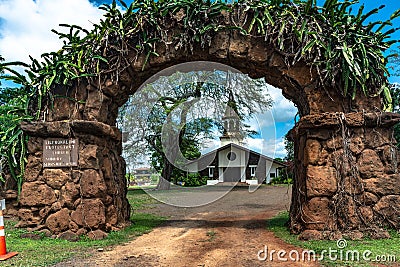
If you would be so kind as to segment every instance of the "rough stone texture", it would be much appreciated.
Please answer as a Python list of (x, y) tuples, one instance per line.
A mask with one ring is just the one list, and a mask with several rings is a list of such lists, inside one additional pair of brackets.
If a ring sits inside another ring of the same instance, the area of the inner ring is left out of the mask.
[(307, 196), (311, 198), (311, 197), (322, 196), (332, 196), (337, 190), (337, 186), (336, 171), (333, 167), (319, 166), (315, 166), (309, 165), (307, 169), (307, 176), (306, 180), (307, 188)]
[(364, 189), (363, 188), (363, 183), (362, 179), (357, 176), (355, 177), (351, 176), (351, 173), (349, 173), (349, 175), (344, 178), (344, 189), (346, 192), (347, 193), (351, 195), (355, 195), (362, 194)]
[(56, 200), (56, 195), (53, 189), (47, 185), (42, 182), (33, 182), (29, 183), (24, 183), (22, 187), (20, 199), (20, 204), (24, 206), (32, 206), (49, 205), (53, 204)]
[(330, 200), (325, 197), (314, 197), (309, 200), (303, 207), (303, 211), (302, 213), (304, 222), (307, 226), (306, 225), (307, 229), (314, 230), (327, 230), (327, 229), (331, 230), (332, 224), (331, 226), (330, 213), (330, 208), (329, 210)]
[(106, 220), (107, 224), (111, 225), (116, 225), (117, 223), (117, 211), (115, 207), (115, 206), (112, 205), (108, 207), (106, 211)]
[(340, 216), (338, 216), (337, 220), (339, 228), (340, 229), (346, 229), (350, 230), (357, 229), (357, 228), (360, 224), (360, 219), (358, 216), (357, 211), (357, 207), (355, 202), (351, 196), (345, 195), (347, 196), (343, 196), (340, 200), (339, 208), (339, 212)]
[(360, 213), (361, 217), (361, 218), (364, 222), (364, 223), (368, 225), (369, 224), (373, 223), (374, 216), (372, 207), (367, 206), (363, 206), (359, 208)]
[(388, 232), (388, 231), (382, 229), (378, 229), (374, 231), (369, 234), (370, 238), (373, 239), (390, 239), (391, 237), (389, 233)]
[(70, 221), (69, 224), (69, 229), (73, 232), (77, 232), (79, 229), (79, 225), (77, 225), (74, 221)]
[(6, 205), (8, 201), (6, 200), (14, 200), (18, 198), (18, 192), (15, 190), (7, 190), (5, 193), (4, 199), (5, 197), (6, 201)]
[(79, 236), (82, 236), (87, 234), (87, 230), (84, 228), (79, 228), (79, 230), (75, 233)]
[(19, 205), (18, 200), (18, 192), (15, 190), (6, 190), (4, 194), (5, 195), (0, 196), (3, 197), (6, 201), (6, 208), (7, 209), (3, 210), (4, 215), (15, 217), (19, 216), (18, 215), (18, 209)]
[(90, 231), (87, 235), (90, 239), (95, 240), (100, 240), (106, 238), (108, 234), (106, 232), (99, 230), (93, 230), (95, 231)]
[(356, 137), (351, 139), (351, 143), (349, 144), (349, 148), (353, 154), (357, 155), (361, 153), (364, 149), (365, 146), (363, 140), (362, 142), (362, 137)]
[(99, 161), (101, 160), (100, 156), (100, 152), (98, 146), (94, 145), (88, 145), (82, 149), (81, 152), (79, 160), (79, 167), (84, 168), (99, 169)]
[(47, 185), (48, 185), (54, 189), (61, 189), (61, 188), (65, 183), (71, 179), (70, 177), (70, 173), (67, 172), (60, 169), (45, 169), (43, 172), (43, 178)]
[(346, 239), (355, 240), (362, 240), (364, 236), (364, 234), (360, 231), (354, 230), (356, 231), (351, 231), (343, 233), (342, 237)]
[(380, 199), (377, 196), (369, 192), (364, 192), (362, 195), (358, 196), (358, 202), (359, 200), (361, 204), (370, 206), (376, 203)]
[(324, 239), (323, 233), (321, 231), (313, 230), (305, 230), (298, 236), (299, 240), (309, 241), (310, 240), (320, 240)]
[(31, 137), (29, 140), (27, 147), (28, 152), (31, 154), (41, 153), (42, 151), (43, 142), (43, 138), (37, 137)]
[(50, 208), (51, 211), (54, 212), (58, 211), (62, 209), (62, 204), (60, 202), (56, 202), (52, 204)]
[(377, 174), (377, 177), (363, 180), (364, 184), (365, 191), (373, 193), (377, 195), (396, 195), (394, 194), (400, 195), (400, 188), (399, 184), (400, 180), (400, 175), (398, 174), (391, 175), (385, 174), (387, 175)]
[(91, 170), (84, 170), (81, 179), (81, 184), (80, 182), (83, 197), (89, 197), (87, 198), (93, 197), (104, 198), (107, 188), (101, 173), (98, 172), (94, 170), (90, 169)]
[(40, 155), (29, 155), (28, 158), (28, 162), (26, 168), (26, 170), (24, 176), (24, 180), (27, 182), (32, 182), (37, 181), (42, 170), (42, 162), (40, 158)]
[(318, 161), (320, 155), (321, 147), (320, 143), (316, 140), (311, 139), (306, 141), (306, 149), (304, 157), (304, 162), (306, 165), (311, 164), (316, 164)]
[(71, 217), (74, 222), (80, 226), (88, 227), (94, 229), (100, 228), (105, 225), (106, 220), (105, 215), (105, 207), (100, 199), (84, 199), (80, 205), (78, 206), (76, 210), (72, 212)]
[(23, 227), (34, 226), (38, 225), (41, 221), (41, 217), (34, 214), (37, 212), (35, 212), (30, 209), (19, 209), (18, 214), (18, 216), (20, 219), (19, 223), (15, 226), (18, 227)]
[(73, 209), (73, 203), (79, 198), (80, 194), (79, 188), (80, 189), (79, 185), (72, 182), (67, 182), (61, 189), (61, 191), (60, 202), (56, 202), (60, 204), (61, 201), (64, 205), (65, 206), (71, 209)]
[(108, 121), (107, 120), (108, 106), (110, 105), (111, 101), (110, 99), (99, 91), (95, 91), (89, 92), (84, 111), (84, 119), (90, 120), (94, 120), (104, 122)]
[(77, 234), (70, 230), (68, 230), (64, 232), (59, 234), (57, 237), (57, 238), (67, 240), (73, 242), (75, 242), (79, 240), (79, 236)]
[(338, 240), (343, 238), (343, 234), (339, 231), (325, 231), (323, 232), (324, 238), (324, 239), (337, 241)]
[(112, 161), (107, 157), (106, 156), (103, 160), (103, 164), (101, 169), (104, 177), (104, 179), (112, 179), (113, 177), (113, 171), (112, 173), (113, 168)]
[[(18, 213), (20, 220), (18, 226), (23, 227), (27, 226), (44, 228), (56, 235), (69, 238), (71, 232), (82, 236), (92, 229), (107, 231), (115, 230), (129, 224), (130, 210), (126, 197), (125, 163), (121, 156), (122, 148), (120, 143), (122, 134), (115, 128), (100, 122), (73, 121), (67, 122), (62, 122), (49, 122), (27, 123), (23, 126), (26, 131), (34, 135), (28, 143), (30, 153), (29, 158), (30, 164), (25, 175), (28, 177), (23, 185), (21, 196), (19, 203), (21, 209)], [(42, 153), (37, 151), (39, 146), (42, 150), (43, 139), (51, 137), (70, 137), (72, 133), (79, 139), (79, 166), (70, 168), (42, 168)], [(58, 126), (60, 131), (56, 134)]]
[[(291, 138), (295, 141), (295, 154), (296, 176), (292, 198), (290, 227), (292, 232), (299, 233), (310, 230), (315, 230), (333, 233), (338, 232), (347, 233), (349, 238), (358, 239), (372, 231), (380, 233), (380, 227), (392, 227), (400, 230), (400, 192), (399, 155), (390, 143), (392, 142), (391, 128), (397, 117), (392, 118), (390, 114), (382, 114), (383, 123), (378, 126), (379, 115), (355, 113), (348, 114), (336, 113), (324, 113), (324, 114), (304, 116), (290, 133)], [(386, 238), (385, 234), (377, 234), (378, 237)], [(330, 239), (330, 235), (324, 234), (324, 238)]]
[(394, 227), (399, 230), (400, 226), (400, 195), (388, 195), (390, 196), (385, 196), (382, 198), (380, 200), (373, 208), (373, 209)]
[(362, 178), (372, 178), (377, 176), (383, 173), (384, 172), (384, 168), (382, 163), (378, 155), (375, 151), (370, 149), (367, 149), (362, 152), (361, 156), (358, 161), (358, 167), (360, 174)]
[(46, 221), (46, 225), (53, 233), (57, 234), (66, 230), (69, 228), (69, 222), (71, 218), (69, 214), (69, 210), (65, 208), (49, 216)]
[(39, 211), (39, 213), (40, 217), (44, 218), (47, 217), (47, 216), (51, 210), (51, 208), (47, 206), (45, 207)]

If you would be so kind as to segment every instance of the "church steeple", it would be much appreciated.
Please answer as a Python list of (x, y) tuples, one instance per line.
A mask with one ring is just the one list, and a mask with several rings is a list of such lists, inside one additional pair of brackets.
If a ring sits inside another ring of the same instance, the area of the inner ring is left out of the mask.
[(242, 127), (240, 117), (239, 118), (237, 107), (232, 91), (230, 91), (229, 99), (227, 105), (224, 115), (222, 119), (224, 127), (224, 131), (222, 136), (220, 137), (221, 147), (227, 144), (232, 143), (239, 145), (243, 145), (243, 135), (241, 131)]

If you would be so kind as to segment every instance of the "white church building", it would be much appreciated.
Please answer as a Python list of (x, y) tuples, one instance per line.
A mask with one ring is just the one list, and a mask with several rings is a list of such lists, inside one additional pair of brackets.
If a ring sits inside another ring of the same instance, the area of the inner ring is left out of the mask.
[(191, 162), (188, 166), (190, 171), (198, 171), (201, 175), (209, 178), (206, 184), (210, 185), (225, 182), (241, 182), (249, 184), (256, 184), (267, 183), (272, 179), (280, 175), (280, 170), (286, 167), (286, 165), (269, 157), (249, 149), (245, 147), (243, 135), (241, 132), (241, 123), (237, 114), (233, 109), (228, 107), (223, 118), (224, 128), (224, 132), (220, 139), (221, 146), (218, 148), (202, 156), (198, 159)]

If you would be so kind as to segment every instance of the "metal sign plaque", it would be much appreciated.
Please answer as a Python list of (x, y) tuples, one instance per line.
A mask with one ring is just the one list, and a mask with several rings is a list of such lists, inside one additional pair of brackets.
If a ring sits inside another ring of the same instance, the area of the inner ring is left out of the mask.
[(54, 168), (63, 167), (78, 166), (78, 148), (79, 146), (78, 139), (53, 138), (48, 138), (43, 141), (43, 168)]

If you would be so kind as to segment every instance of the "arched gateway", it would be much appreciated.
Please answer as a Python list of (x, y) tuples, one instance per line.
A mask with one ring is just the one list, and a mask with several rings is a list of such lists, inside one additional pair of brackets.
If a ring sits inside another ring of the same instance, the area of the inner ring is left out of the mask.
[[(115, 126), (119, 107), (151, 76), (161, 70), (179, 63), (194, 61), (209, 61), (227, 64), (255, 78), (264, 78), (270, 84), (282, 89), (282, 94), (298, 106), (301, 119), (289, 133), (295, 144), (295, 176), (290, 214), (290, 229), (296, 233), (312, 230), (330, 232), (355, 230), (368, 231), (384, 226), (400, 228), (400, 176), (397, 171), (398, 159), (392, 135), (392, 126), (400, 120), (397, 114), (382, 112), (384, 102), (379, 90), (387, 82), (383, 72), (376, 68), (375, 76), (356, 81), (357, 74), (345, 57), (339, 55), (332, 63), (331, 70), (327, 69), (329, 58), (321, 43), (329, 41), (321, 36), (333, 34), (333, 27), (320, 15), (331, 10), (338, 19), (349, 15), (345, 12), (338, 16), (342, 6), (334, 2), (320, 10), (309, 1), (298, 5), (285, 1), (271, 1), (271, 3), (245, 2), (231, 6), (217, 2), (208, 4), (195, 0), (192, 6), (165, 3), (161, 1), (147, 6), (146, 2), (137, 4), (120, 17), (117, 9), (110, 7), (108, 15), (109, 29), (103, 32), (98, 27), (96, 44), (89, 47), (105, 60), (87, 54), (88, 47), (81, 46), (84, 56), (92, 56), (87, 62), (88, 72), (97, 72), (97, 77), (80, 78), (65, 86), (54, 84), (50, 91), (54, 99), (45, 103), (41, 111), (41, 120), (22, 124), (23, 131), (30, 136), (28, 147), (29, 157), (20, 199), (20, 226), (33, 226), (46, 227), (56, 234), (71, 231), (79, 234), (91, 229), (111, 230), (122, 226), (129, 221), (130, 209), (126, 196), (125, 162), (121, 156), (121, 133)], [(79, 158), (72, 166), (47, 168), (44, 161), (43, 143), (70, 139), (75, 142)], [(366, 54), (376, 47), (366, 45)], [(363, 27), (365, 36), (374, 34)], [(350, 24), (340, 26), (345, 30), (354, 25)], [(368, 53), (368, 63), (375, 62)], [(358, 62), (358, 53), (351, 60)], [(364, 96), (363, 91), (371, 96), (378, 92), (374, 97)], [(317, 29), (317, 37), (312, 34), (313, 29)], [(370, 70), (364, 64), (362, 72)], [(348, 96), (355, 91), (355, 99)], [(368, 87), (361, 87), (359, 81)], [(344, 48), (347, 41), (343, 38)]]

